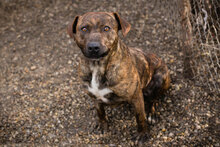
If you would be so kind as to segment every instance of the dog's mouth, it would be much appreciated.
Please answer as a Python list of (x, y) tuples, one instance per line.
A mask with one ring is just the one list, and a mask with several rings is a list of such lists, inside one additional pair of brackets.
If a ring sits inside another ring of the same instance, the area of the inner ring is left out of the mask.
[(85, 54), (83, 55), (91, 60), (99, 60), (107, 56), (109, 52), (109, 50), (107, 50), (107, 51), (101, 54), (100, 53), (98, 54)]

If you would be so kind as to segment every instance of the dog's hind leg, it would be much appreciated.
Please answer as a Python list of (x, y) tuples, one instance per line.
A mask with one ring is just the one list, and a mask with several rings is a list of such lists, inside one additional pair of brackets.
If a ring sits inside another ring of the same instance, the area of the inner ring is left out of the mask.
[(147, 87), (143, 89), (143, 93), (146, 107), (148, 107), (149, 108), (147, 114), (147, 118), (148, 120), (151, 124), (157, 121), (158, 119), (157, 115), (156, 117), (156, 112), (157, 106), (161, 98), (162, 98), (165, 91), (166, 90), (169, 88), (170, 82), (170, 78), (169, 73), (167, 68), (168, 67), (164, 65), (166, 64), (162, 64), (157, 70), (155, 70), (154, 74), (150, 82), (147, 86)]
[(170, 85), (170, 77), (169, 72), (167, 67), (163, 62), (160, 67), (157, 69), (156, 69), (150, 82), (146, 87), (146, 88), (143, 89), (143, 94), (147, 96), (155, 95), (158, 96), (156, 95), (161, 95), (164, 91), (168, 89)]

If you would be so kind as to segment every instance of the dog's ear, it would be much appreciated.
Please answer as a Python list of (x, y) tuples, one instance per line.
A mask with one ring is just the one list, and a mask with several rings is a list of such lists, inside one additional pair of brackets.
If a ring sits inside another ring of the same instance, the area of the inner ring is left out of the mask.
[(113, 13), (113, 14), (115, 18), (118, 23), (118, 30), (122, 30), (122, 33), (124, 37), (125, 37), (130, 30), (131, 26), (127, 21), (120, 17), (118, 13)]
[(67, 29), (67, 32), (72, 39), (74, 36), (75, 33), (76, 35), (76, 27), (78, 22), (79, 16), (76, 16), (71, 24), (70, 23)]

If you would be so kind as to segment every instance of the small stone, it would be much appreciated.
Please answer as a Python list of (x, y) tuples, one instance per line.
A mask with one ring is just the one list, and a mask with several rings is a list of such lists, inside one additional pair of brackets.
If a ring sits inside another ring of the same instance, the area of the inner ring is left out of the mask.
[(31, 65), (31, 68), (29, 69), (34, 70), (37, 68), (34, 64), (32, 67)]
[(197, 130), (198, 129), (201, 129), (201, 126), (200, 125), (196, 125)]
[(18, 60), (18, 57), (16, 56), (11, 60), (16, 61)]
[(163, 138), (166, 142), (167, 138), (165, 135)]
[(132, 145), (130, 146), (134, 146), (134, 142), (129, 143)]
[(25, 67), (24, 70), (27, 74), (29, 71), (27, 67)]
[(21, 96), (25, 94), (24, 93), (22, 90), (20, 93)]
[(72, 64), (72, 61), (70, 60), (69, 59), (68, 64)]
[(148, 14), (145, 15), (145, 20), (148, 20), (149, 16), (148, 18)]
[(175, 61), (172, 59), (171, 58), (170, 63), (173, 63)]
[(172, 101), (169, 99), (167, 99), (167, 103), (171, 103)]
[(171, 133), (169, 133), (169, 137), (172, 137), (174, 135), (171, 131)]
[(149, 45), (151, 43), (148, 41), (146, 41), (146, 44)]
[(181, 73), (183, 72), (183, 69), (181, 68), (176, 70)]
[(55, 15), (53, 13), (49, 13), (49, 16), (52, 17)]
[(175, 73), (172, 71), (170, 71), (170, 74), (173, 75)]

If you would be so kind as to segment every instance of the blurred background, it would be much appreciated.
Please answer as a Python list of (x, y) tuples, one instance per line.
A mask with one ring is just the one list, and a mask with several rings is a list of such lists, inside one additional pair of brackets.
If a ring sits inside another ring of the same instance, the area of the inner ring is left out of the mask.
[(167, 64), (170, 70), (172, 81), (172, 86), (158, 108), (159, 122), (151, 126), (151, 137), (145, 146), (196, 145), (208, 145), (219, 146), (220, 126), (219, 114), (220, 78), (220, 0), (128, 0), (118, 1), (114, 0), (104, 1), (92, 0), (88, 1), (84, 0), (0, 0), (0, 7), (0, 132), (0, 145), (78, 145), (86, 145), (132, 146), (135, 144), (131, 140), (132, 134), (136, 133), (136, 123), (133, 109), (129, 104), (114, 108), (106, 108), (110, 124), (110, 131), (102, 135), (96, 128), (96, 114), (91, 100), (82, 90), (77, 75), (78, 57), (80, 51), (73, 40), (69, 38), (66, 32), (67, 25), (73, 21), (74, 16), (83, 14), (92, 11), (100, 11), (117, 12), (130, 23), (132, 27), (126, 38), (121, 37), (128, 46), (135, 46), (141, 48), (146, 52), (153, 52), (162, 58)]

